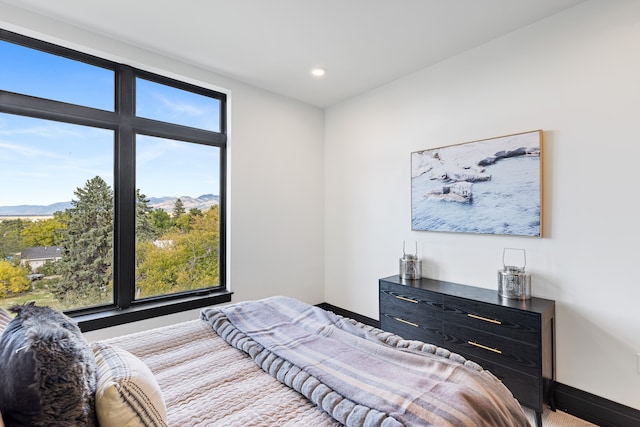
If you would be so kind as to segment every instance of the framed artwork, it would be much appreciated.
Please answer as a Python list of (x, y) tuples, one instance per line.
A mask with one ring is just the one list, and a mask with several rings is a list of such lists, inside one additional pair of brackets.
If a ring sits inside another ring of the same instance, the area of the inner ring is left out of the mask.
[(542, 130), (532, 131), (415, 152), (411, 153), (411, 216), (412, 230), (473, 233), (538, 237), (542, 237)]

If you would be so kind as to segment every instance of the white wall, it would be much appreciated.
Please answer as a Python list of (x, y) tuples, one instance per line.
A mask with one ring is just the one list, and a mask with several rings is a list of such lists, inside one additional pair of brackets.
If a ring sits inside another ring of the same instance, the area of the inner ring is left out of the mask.
[[(640, 285), (635, 270), (639, 257), (640, 227), (637, 192), (640, 151), (640, 2), (594, 0), (331, 108), (325, 112), (326, 222), (325, 257), (326, 302), (378, 319), (377, 278), (397, 274), (403, 239), (419, 240), (424, 276), (496, 290), (496, 273), (505, 247), (526, 248), (534, 296), (557, 300), (557, 381), (640, 410), (640, 377), (635, 357), (640, 351)], [(544, 129), (544, 239), (410, 231), (410, 152), (537, 129)]]
[[(230, 94), (229, 191), (230, 198), (228, 234), (229, 256), (229, 280), (233, 302), (283, 294), (314, 304), (324, 300), (324, 186), (323, 111), (319, 109), (205, 71), (71, 26), (0, 3), (0, 27), (106, 58), (214, 89), (221, 89)], [(197, 318), (198, 310), (183, 313), (88, 333), (87, 338), (92, 340)]]

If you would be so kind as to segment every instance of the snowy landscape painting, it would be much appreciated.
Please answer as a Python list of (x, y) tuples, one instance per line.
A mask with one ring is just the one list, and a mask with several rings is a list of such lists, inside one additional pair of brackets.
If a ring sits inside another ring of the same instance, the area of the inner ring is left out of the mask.
[(541, 170), (542, 130), (522, 133), (438, 148), (424, 150), (411, 153), (411, 166), (412, 230), (492, 234), (537, 237), (542, 237), (541, 210), (542, 191)]

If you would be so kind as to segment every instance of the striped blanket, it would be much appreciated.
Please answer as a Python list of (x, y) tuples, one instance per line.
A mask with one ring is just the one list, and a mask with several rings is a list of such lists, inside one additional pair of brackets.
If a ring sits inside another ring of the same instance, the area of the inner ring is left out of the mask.
[(506, 387), (489, 372), (481, 369), (478, 365), (444, 349), (416, 341), (409, 341), (290, 298), (273, 297), (268, 299), (205, 309), (201, 316), (209, 321), (218, 334), (230, 344), (250, 355), (256, 363), (280, 381), (301, 393), (343, 425), (350, 426), (470, 426), (529, 426), (520, 406)]

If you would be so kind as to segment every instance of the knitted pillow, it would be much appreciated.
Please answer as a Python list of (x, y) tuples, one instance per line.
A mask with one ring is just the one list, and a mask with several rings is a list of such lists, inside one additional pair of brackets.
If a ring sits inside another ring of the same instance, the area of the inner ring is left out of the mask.
[(48, 307), (41, 307), (31, 304), (11, 307), (10, 311), (18, 314), (9, 324), (0, 337), (0, 370), (4, 378), (0, 382), (0, 411), (6, 425), (52, 426), (95, 426), (94, 398), (96, 379), (95, 359), (89, 346), (74, 321), (65, 315)]
[(91, 346), (94, 352), (97, 365), (97, 386), (95, 400), (97, 418), (101, 427), (127, 427), (132, 426), (167, 427), (167, 412), (164, 399), (159, 386), (151, 370), (137, 357), (125, 350), (105, 343), (93, 342)]

